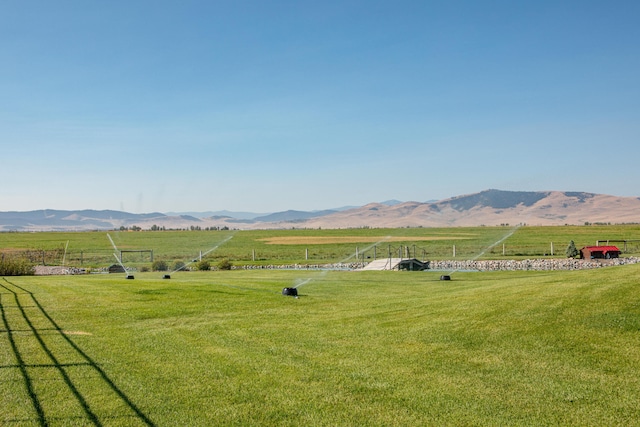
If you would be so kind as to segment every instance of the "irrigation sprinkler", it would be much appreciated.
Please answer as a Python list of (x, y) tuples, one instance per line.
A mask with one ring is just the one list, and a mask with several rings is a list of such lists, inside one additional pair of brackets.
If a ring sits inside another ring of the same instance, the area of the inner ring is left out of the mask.
[[(230, 235), (223, 240), (207, 251), (203, 253), (204, 252), (200, 251), (199, 256), (199, 260), (202, 260), (202, 257), (207, 255), (218, 248), (225, 243), (230, 240), (233, 236), (234, 235)], [(193, 259), (192, 261), (183, 265), (169, 274), (165, 274), (162, 279), (169, 279), (171, 278), (171, 274), (177, 273), (179, 271), (183, 270), (189, 266), (190, 265), (198, 261), (198, 259)]]
[[(314, 279), (314, 277), (309, 277), (305, 279), (297, 279), (295, 286), (291, 287), (285, 287), (282, 292), (282, 295), (298, 297), (298, 288), (308, 284)], [(385, 238), (378, 242), (372, 244), (361, 250), (357, 246), (355, 253), (350, 255), (339, 262), (341, 264), (342, 264), (355, 257), (356, 261), (358, 261), (359, 254), (367, 251), (379, 244), (389, 239), (392, 236), (386, 236)], [(315, 278), (324, 277), (326, 275), (328, 270), (323, 270), (317, 275), (315, 275)]]
[(126, 279), (133, 280), (135, 275), (127, 273), (127, 270), (122, 261), (117, 255), (118, 249), (110, 235), (107, 232), (107, 236), (111, 243), (116, 253), (113, 254), (119, 264), (123, 269), (126, 274)]
[(127, 269), (118, 257), (117, 254), (113, 253), (114, 256), (120, 265), (123, 269), (126, 274), (126, 279), (132, 280), (134, 279), (134, 275), (133, 274), (127, 273)]
[[(473, 262), (479, 258), (494, 247), (505, 241), (515, 233), (522, 225), (517, 225), (503, 236), (499, 240), (483, 249), (483, 250), (471, 259)], [(456, 269), (447, 274), (440, 277), (440, 280), (451, 280), (451, 275), (460, 270)], [(455, 245), (454, 247), (454, 257), (455, 255)]]
[(298, 296), (298, 292), (296, 287), (284, 287), (282, 291), (282, 295), (288, 296), (292, 296), (296, 297)]

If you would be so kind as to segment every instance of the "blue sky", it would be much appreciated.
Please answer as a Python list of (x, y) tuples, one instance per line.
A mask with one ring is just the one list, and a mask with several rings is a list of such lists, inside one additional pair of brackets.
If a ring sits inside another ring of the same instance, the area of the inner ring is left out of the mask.
[(561, 190), (640, 197), (640, 81), (640, 1), (242, 1), (9, 1), (0, 4), (0, 143), (2, 148), (0, 210), (69, 209), (113, 209), (134, 212), (205, 211), (226, 210), (264, 212), (324, 209), (393, 199), (423, 201), (494, 189), (525, 191)]

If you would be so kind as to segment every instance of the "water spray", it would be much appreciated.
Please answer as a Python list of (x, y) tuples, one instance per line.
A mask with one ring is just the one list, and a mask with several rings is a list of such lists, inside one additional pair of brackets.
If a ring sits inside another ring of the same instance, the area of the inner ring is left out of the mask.
[[(207, 251), (203, 253), (200, 253), (199, 258), (200, 259), (202, 259), (202, 257), (207, 255), (213, 251), (217, 249), (225, 243), (229, 241), (233, 236), (233, 234), (231, 234), (223, 240)], [(169, 279), (171, 278), (171, 274), (173, 274), (179, 271), (183, 270), (196, 261), (192, 259), (192, 261), (188, 263), (183, 265), (177, 269), (163, 276), (163, 279)]]
[[(494, 243), (488, 246), (474, 257), (469, 260), (473, 261), (476, 260), (485, 254), (489, 250), (503, 242), (514, 234), (522, 225), (517, 225), (512, 229), (504, 236)], [(446, 281), (451, 280), (451, 274), (460, 271), (457, 269), (452, 271), (445, 275), (442, 275), (440, 278), (441, 281)]]
[(118, 249), (110, 235), (107, 232), (107, 236), (111, 243), (116, 253), (113, 254), (119, 264), (123, 269), (126, 274), (126, 279), (134, 280), (134, 275), (132, 274), (127, 273), (127, 270), (122, 261), (117, 255)]
[[(291, 287), (285, 287), (282, 291), (282, 295), (298, 297), (298, 288), (306, 285), (311, 282), (314, 278), (310, 277), (303, 280), (297, 279), (298, 283)], [(369, 250), (377, 245), (382, 243), (388, 240), (392, 236), (386, 236), (385, 238), (379, 241), (368, 246), (362, 250), (363, 253)], [(339, 262), (340, 264), (344, 263), (350, 259), (356, 257), (360, 251), (356, 250), (354, 253), (343, 259)], [(328, 270), (322, 270), (317, 276), (316, 278), (325, 276)]]

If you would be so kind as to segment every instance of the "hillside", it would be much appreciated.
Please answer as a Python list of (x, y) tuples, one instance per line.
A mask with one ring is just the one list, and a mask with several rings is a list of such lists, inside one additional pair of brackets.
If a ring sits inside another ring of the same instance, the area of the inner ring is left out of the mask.
[(241, 219), (226, 215), (199, 217), (193, 213), (189, 215), (168, 215), (160, 213), (134, 214), (124, 212), (87, 210), (76, 211), (44, 210), (25, 212), (0, 212), (0, 231), (22, 231), (105, 230), (136, 226), (149, 230), (154, 225), (171, 229), (222, 227), (239, 229), (306, 228), (414, 227), (433, 227), (495, 225), (509, 224), (550, 225), (597, 223), (640, 223), (640, 197), (621, 197), (591, 193), (550, 191), (540, 192), (528, 192), (487, 190), (479, 193), (458, 196), (434, 202), (372, 203), (364, 206), (341, 210), (332, 209), (314, 212), (290, 211), (261, 215), (249, 220), (245, 214)]

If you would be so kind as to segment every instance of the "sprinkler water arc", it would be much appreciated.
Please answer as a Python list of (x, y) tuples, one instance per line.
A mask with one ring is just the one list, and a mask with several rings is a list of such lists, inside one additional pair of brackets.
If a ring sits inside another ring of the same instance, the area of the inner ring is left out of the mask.
[(127, 272), (127, 270), (121, 259), (117, 255), (118, 249), (110, 235), (107, 232), (107, 236), (113, 247), (116, 252), (113, 254), (116, 259), (118, 263), (122, 268), (126, 275), (125, 278), (130, 280), (134, 280), (134, 275)]
[[(218, 248), (233, 238), (233, 234), (231, 234), (210, 249), (206, 251), (199, 254), (198, 259), (200, 259)], [(183, 270), (197, 261), (194, 258), (191, 262), (187, 263), (176, 269), (172, 271), (168, 274), (163, 275), (163, 279), (170, 279), (172, 274), (176, 273)]]

